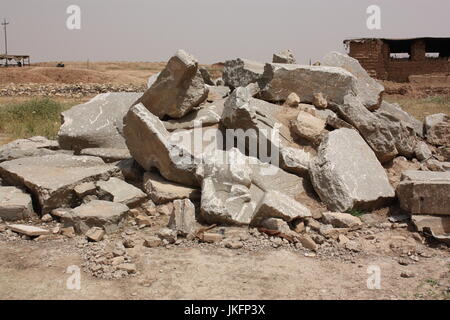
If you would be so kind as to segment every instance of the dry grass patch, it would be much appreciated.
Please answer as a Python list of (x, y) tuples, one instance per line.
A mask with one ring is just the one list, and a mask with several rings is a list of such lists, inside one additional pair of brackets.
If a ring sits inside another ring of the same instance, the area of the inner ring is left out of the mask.
[(429, 115), (439, 113), (444, 113), (450, 116), (450, 95), (439, 95), (431, 96), (423, 98), (413, 98), (400, 95), (387, 95), (384, 99), (391, 103), (399, 103), (404, 110), (412, 115), (418, 119), (422, 121)]

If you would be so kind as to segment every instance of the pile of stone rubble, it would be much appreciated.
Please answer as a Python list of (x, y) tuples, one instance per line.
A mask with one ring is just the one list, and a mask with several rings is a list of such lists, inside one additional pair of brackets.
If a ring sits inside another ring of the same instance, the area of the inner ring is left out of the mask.
[[(164, 211), (171, 217), (168, 225), (146, 240), (145, 245), (151, 247), (175, 242), (178, 236), (206, 242), (222, 241), (221, 233), (214, 232), (213, 226), (235, 226), (257, 228), (261, 232), (315, 250), (323, 243), (323, 237), (341, 237), (347, 231), (361, 228), (364, 224), (355, 214), (398, 204), (421, 232), (442, 240), (449, 240), (450, 215), (450, 118), (443, 114), (431, 115), (422, 123), (403, 111), (400, 106), (383, 101), (383, 86), (369, 76), (357, 61), (345, 55), (333, 52), (325, 56), (318, 66), (297, 65), (290, 51), (274, 55), (274, 62), (265, 64), (243, 59), (226, 61), (222, 78), (213, 80), (191, 55), (180, 49), (168, 62), (164, 70), (149, 80), (149, 88), (143, 93), (106, 93), (62, 113), (62, 123), (57, 142), (41, 137), (17, 140), (0, 148), (0, 215), (10, 231), (34, 238), (56, 233), (83, 234), (91, 241), (101, 241), (105, 235), (116, 233), (130, 218), (141, 228), (153, 226), (156, 212)], [(61, 228), (50, 230), (16, 222), (37, 216), (44, 221), (59, 221)], [(123, 257), (114, 259), (122, 271), (133, 270)], [(393, 172), (400, 162), (416, 169)]]
[(7, 96), (11, 97), (18, 96), (31, 96), (54, 97), (61, 97), (76, 98), (95, 95), (98, 94), (110, 92), (136, 92), (145, 90), (145, 85), (125, 84), (105, 84), (87, 83), (65, 84), (38, 84), (34, 83), (26, 84), (12, 84), (14, 83), (0, 87), (0, 96)]

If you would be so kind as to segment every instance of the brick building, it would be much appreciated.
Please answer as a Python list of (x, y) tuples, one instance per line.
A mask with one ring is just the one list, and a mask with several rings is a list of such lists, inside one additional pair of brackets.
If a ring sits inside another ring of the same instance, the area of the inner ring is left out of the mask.
[(417, 38), (405, 39), (365, 38), (363, 39), (357, 39), (345, 40), (344, 44), (349, 55), (359, 61), (364, 68), (368, 71), (370, 75), (378, 79), (399, 82), (406, 82), (410, 80), (410, 76), (415, 75), (441, 74), (446, 80), (450, 74), (450, 38)]

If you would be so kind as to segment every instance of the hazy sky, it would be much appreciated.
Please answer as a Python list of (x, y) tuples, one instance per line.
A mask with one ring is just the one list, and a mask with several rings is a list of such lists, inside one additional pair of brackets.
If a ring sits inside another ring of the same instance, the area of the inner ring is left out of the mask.
[[(30, 54), (33, 61), (133, 61), (166, 61), (178, 48), (182, 48), (196, 56), (201, 63), (210, 63), (240, 57), (263, 61), (270, 60), (273, 52), (288, 48), (293, 50), (299, 62), (306, 63), (311, 59), (315, 61), (331, 50), (343, 51), (342, 41), (347, 38), (362, 37), (389, 37), (450, 36), (450, 0), (227, 0), (1, 0), (0, 18), (7, 18), (10, 23), (8, 27), (8, 50), (10, 54)], [(366, 26), (366, 8), (374, 3), (381, 7), (381, 30), (368, 30)], [(81, 6), (81, 30), (70, 30), (66, 29), (67, 7), (73, 4)], [(0, 51), (4, 52), (4, 39), (0, 34)]]

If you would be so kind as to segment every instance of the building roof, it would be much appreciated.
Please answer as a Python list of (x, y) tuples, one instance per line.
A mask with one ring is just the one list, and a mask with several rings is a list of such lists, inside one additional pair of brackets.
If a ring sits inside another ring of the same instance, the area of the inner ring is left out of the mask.
[(11, 60), (12, 59), (21, 59), (28, 58), (31, 56), (27, 55), (12, 55), (0, 54), (0, 60), (7, 59)]
[(375, 40), (390, 41), (404, 41), (423, 40), (450, 40), (450, 37), (416, 37), (414, 38), (356, 38), (348, 39), (344, 40), (344, 43), (353, 42), (362, 42)]

